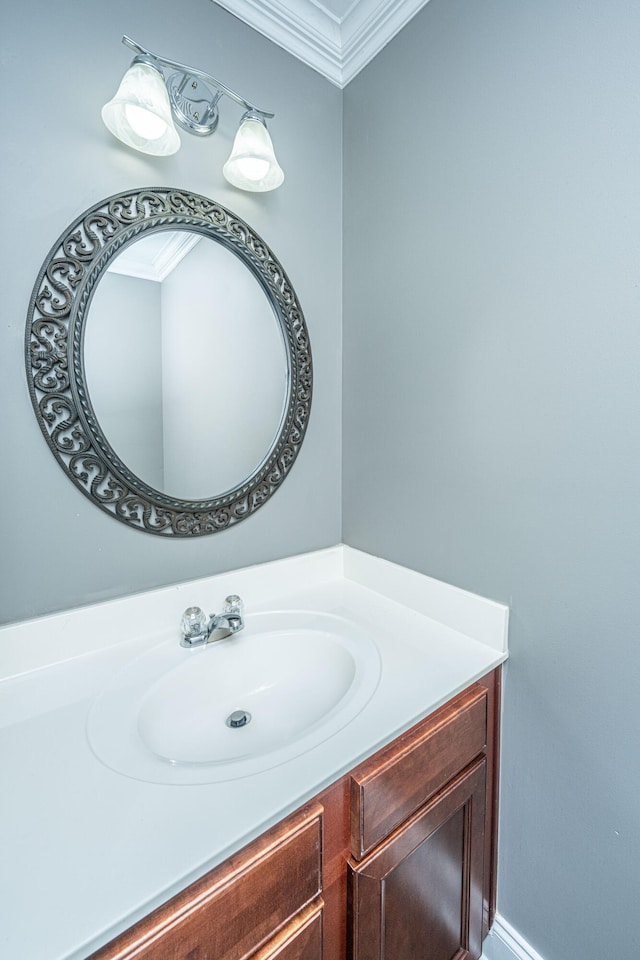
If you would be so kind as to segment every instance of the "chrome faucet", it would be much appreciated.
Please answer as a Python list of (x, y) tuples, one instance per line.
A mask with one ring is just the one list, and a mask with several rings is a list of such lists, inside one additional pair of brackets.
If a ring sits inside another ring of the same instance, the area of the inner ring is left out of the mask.
[(181, 645), (188, 648), (225, 639), (242, 630), (244, 626), (243, 614), (243, 603), (240, 597), (236, 595), (230, 595), (225, 599), (221, 615), (211, 614), (208, 618), (200, 607), (190, 607), (186, 609), (181, 619)]

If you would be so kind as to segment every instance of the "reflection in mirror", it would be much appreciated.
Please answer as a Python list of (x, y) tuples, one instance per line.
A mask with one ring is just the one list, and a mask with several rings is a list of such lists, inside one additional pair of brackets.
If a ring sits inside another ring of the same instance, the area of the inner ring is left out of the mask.
[(235, 254), (214, 240), (186, 230), (159, 231), (135, 241), (115, 257), (95, 288), (84, 332), (84, 360), (90, 401), (108, 443), (129, 468), (150, 486), (170, 496), (186, 500), (200, 500), (235, 487), (250, 477), (270, 452), (278, 436), (286, 406), (289, 371), (280, 324), (261, 284)]

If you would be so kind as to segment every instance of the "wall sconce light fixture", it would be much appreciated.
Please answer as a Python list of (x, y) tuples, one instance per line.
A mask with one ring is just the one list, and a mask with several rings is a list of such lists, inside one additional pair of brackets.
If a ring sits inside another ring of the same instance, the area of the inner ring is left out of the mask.
[[(102, 109), (102, 118), (108, 129), (126, 145), (145, 153), (158, 156), (172, 155), (180, 148), (180, 137), (173, 120), (184, 130), (198, 136), (209, 136), (218, 125), (218, 103), (222, 96), (228, 96), (244, 109), (230, 156), (223, 168), (223, 173), (228, 182), (241, 189), (257, 192), (269, 191), (280, 186), (284, 179), (284, 174), (277, 161), (266, 123), (274, 114), (259, 109), (211, 76), (195, 68), (161, 57), (142, 47), (126, 35), (121, 41), (137, 53), (114, 96)], [(163, 67), (173, 70), (165, 80)]]

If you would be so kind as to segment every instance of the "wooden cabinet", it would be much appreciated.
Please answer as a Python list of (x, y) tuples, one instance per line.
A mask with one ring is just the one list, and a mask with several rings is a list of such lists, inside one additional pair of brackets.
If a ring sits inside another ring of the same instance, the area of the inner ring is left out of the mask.
[(482, 758), (449, 784), (361, 862), (350, 864), (352, 919), (352, 953), (355, 960), (465, 960), (480, 957), (482, 950), (482, 903), (486, 762)]
[(308, 804), (92, 956), (90, 960), (461, 960), (477, 959), (495, 911), (495, 877), (500, 674), (499, 669), (473, 685), (325, 790)]
[(319, 900), (297, 916), (284, 927), (281, 933), (270, 939), (264, 948), (251, 955), (251, 960), (322, 960), (322, 937), (323, 905)]
[(488, 690), (484, 685), (476, 684), (373, 756), (351, 774), (351, 847), (354, 857), (360, 858), (369, 852), (477, 757), (485, 752), (487, 744)]
[(499, 675), (497, 671), (458, 696), (361, 765), (351, 775), (349, 891), (350, 899), (350, 956), (356, 960), (469, 960), (480, 957), (483, 941), (495, 912), (495, 800), (497, 796), (497, 766)]

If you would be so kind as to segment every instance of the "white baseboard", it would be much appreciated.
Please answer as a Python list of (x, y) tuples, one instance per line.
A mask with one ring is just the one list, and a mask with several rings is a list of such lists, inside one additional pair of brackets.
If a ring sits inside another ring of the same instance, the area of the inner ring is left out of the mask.
[(483, 952), (481, 960), (543, 960), (542, 956), (497, 912), (490, 932), (483, 945)]

